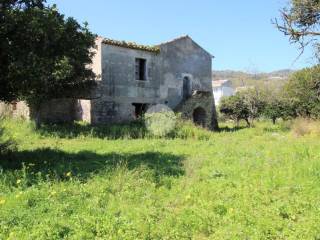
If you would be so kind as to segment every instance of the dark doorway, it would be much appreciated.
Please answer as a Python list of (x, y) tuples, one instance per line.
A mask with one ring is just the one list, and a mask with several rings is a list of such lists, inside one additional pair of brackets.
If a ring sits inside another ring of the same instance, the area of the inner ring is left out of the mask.
[(206, 112), (203, 108), (199, 107), (195, 109), (194, 108), (193, 115), (193, 120), (196, 125), (204, 127), (206, 126)]
[(136, 118), (140, 118), (146, 113), (148, 106), (148, 104), (142, 103), (132, 103), (132, 104), (135, 108), (135, 116)]
[(184, 77), (183, 80), (183, 100), (187, 100), (191, 95), (191, 82), (189, 77)]

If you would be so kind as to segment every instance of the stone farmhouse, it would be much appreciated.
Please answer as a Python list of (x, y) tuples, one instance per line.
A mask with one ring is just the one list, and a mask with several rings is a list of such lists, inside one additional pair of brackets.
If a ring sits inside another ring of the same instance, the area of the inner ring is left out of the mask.
[[(40, 119), (45, 122), (64, 122), (80, 120), (94, 124), (132, 121), (144, 114), (149, 107), (158, 104), (164, 104), (177, 112), (181, 112), (182, 117), (192, 120), (197, 124), (212, 129), (217, 128), (217, 120), (211, 80), (213, 56), (202, 48), (187, 35), (156, 46), (139, 45), (131, 42), (117, 41), (100, 37), (96, 38), (96, 53), (93, 60), (92, 69), (98, 76), (97, 85), (88, 95), (87, 99), (60, 99), (52, 100), (41, 107)], [(13, 114), (28, 117), (29, 111), (24, 103), (14, 103), (11, 108)]]

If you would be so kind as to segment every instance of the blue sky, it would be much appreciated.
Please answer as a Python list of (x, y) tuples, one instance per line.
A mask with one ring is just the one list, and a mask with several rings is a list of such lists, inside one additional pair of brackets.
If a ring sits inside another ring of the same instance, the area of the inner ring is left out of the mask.
[(59, 0), (48, 0), (49, 4), (56, 3), (60, 11), (67, 16), (72, 16), (81, 22), (87, 21), (92, 32), (102, 36), (120, 40), (134, 41), (143, 44), (157, 44), (174, 38), (178, 36), (188, 34), (197, 42), (216, 57), (213, 64), (213, 69), (218, 70), (226, 69), (263, 72), (287, 68), (296, 69), (309, 66), (313, 64), (311, 48), (305, 54), (296, 61), (299, 51), (297, 47), (289, 44), (288, 39), (275, 29), (270, 20), (279, 16), (279, 9), (287, 5), (287, 0), (179, 0)]

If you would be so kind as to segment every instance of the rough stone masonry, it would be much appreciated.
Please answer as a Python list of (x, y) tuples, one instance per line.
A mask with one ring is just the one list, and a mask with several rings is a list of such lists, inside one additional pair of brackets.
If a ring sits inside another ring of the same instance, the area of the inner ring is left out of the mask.
[[(127, 122), (138, 118), (151, 106), (157, 104), (164, 104), (177, 112), (181, 112), (183, 117), (192, 120), (197, 124), (210, 129), (216, 129), (218, 126), (211, 82), (212, 62), (212, 56), (188, 36), (184, 36), (156, 46), (138, 45), (134, 43), (107, 39), (100, 37), (96, 38), (96, 53), (93, 60), (92, 68), (98, 77), (96, 88), (90, 92), (88, 99), (56, 99), (43, 105), (40, 116), (41, 120), (45, 122), (58, 122), (78, 120), (86, 121), (93, 124), (120, 122)], [(30, 111), (22, 111), (15, 106), (15, 111), (27, 113)]]

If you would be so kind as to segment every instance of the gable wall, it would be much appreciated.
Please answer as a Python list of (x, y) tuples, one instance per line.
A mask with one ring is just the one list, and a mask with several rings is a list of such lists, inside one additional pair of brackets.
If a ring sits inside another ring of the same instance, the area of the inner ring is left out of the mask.
[(211, 76), (212, 68), (212, 59), (210, 55), (192, 41), (190, 38), (187, 37), (182, 39), (162, 45), (161, 46), (162, 70), (163, 83), (161, 91), (162, 97), (166, 98), (170, 107), (174, 108), (181, 102), (183, 95), (182, 91), (183, 87), (183, 80), (184, 76), (189, 77), (192, 83), (192, 90), (200, 90), (212, 92)]

